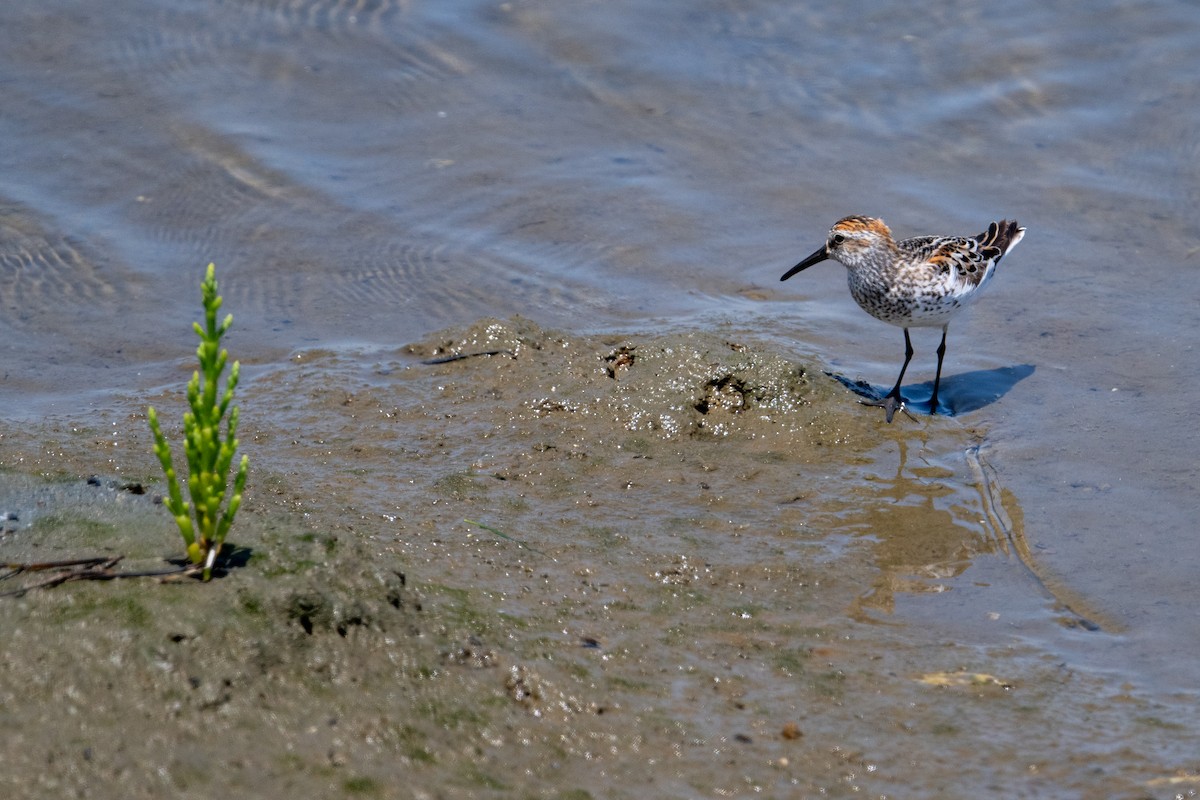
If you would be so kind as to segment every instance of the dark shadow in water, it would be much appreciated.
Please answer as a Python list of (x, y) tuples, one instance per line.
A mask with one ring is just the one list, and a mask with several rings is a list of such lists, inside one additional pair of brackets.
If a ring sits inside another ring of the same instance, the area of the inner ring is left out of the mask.
[[(1033, 374), (1035, 367), (1027, 364), (986, 370), (980, 370), (943, 377), (939, 392), (939, 408), (941, 413), (953, 416), (978, 410), (996, 401), (1009, 391), (1021, 380)], [(929, 413), (928, 403), (932, 395), (933, 381), (927, 381), (922, 383), (906, 384), (901, 389), (906, 404), (924, 413)], [(872, 400), (880, 400), (891, 390), (891, 386), (878, 387), (861, 380), (854, 381), (841, 374), (826, 373), (860, 396)]]

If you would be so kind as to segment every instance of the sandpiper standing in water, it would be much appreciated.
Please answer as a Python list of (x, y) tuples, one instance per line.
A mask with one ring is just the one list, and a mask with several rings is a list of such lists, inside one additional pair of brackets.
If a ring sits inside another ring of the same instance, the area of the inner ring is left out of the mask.
[(929, 413), (937, 413), (937, 400), (949, 320), (974, 300), (993, 275), (1000, 259), (1024, 238), (1025, 229), (1013, 219), (990, 223), (988, 230), (973, 237), (925, 236), (895, 241), (888, 227), (878, 218), (849, 215), (832, 226), (825, 245), (781, 276), (782, 281), (815, 264), (831, 258), (847, 267), (850, 292), (860, 307), (876, 318), (904, 329), (906, 358), (894, 387), (885, 397), (865, 404), (884, 407), (889, 424), (896, 410), (905, 408), (900, 386), (914, 351), (909, 337), (909, 327), (942, 327), (942, 340), (937, 350), (938, 360)]

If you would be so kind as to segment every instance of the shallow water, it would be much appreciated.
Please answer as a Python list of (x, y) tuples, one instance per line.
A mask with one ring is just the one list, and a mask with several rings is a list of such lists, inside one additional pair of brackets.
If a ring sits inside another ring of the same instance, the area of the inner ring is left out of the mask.
[[(962, 488), (976, 479), (958, 450), (924, 450), (925, 420), (879, 429), (879, 457), (840, 486), (849, 505), (831, 528), (848, 537), (907, 527), (901, 509), (926, 505), (962, 531), (957, 572), (911, 584), (864, 587), (863, 617), (936, 628), (960, 643), (1016, 643), (1176, 702), (1200, 683), (1200, 617), (1194, 604), (1197, 429), (1190, 412), (1200, 379), (1193, 334), (1200, 322), (1197, 144), (1200, 134), (1200, 13), (1186, 2), (1094, 7), (1086, 19), (1050, 4), (806, 8), (780, 2), (713, 2), (684, 11), (656, 3), (464, 2), (295, 3), (9, 2), (0, 9), (0, 306), (0, 398), (6, 427), (130, 414), (143, 394), (167, 396), (185, 377), (202, 267), (216, 260), (227, 307), (237, 317), (229, 347), (264, 381), (295, 352), (316, 347), (368, 365), (374, 353), (488, 316), (520, 315), (574, 332), (736, 329), (795, 359), (819, 359), (845, 379), (890, 385), (903, 353), (900, 332), (866, 317), (848, 297), (841, 268), (831, 262), (780, 285), (778, 276), (819, 244), (829, 224), (849, 212), (882, 215), (898, 235), (975, 232), (999, 216), (1017, 217), (1029, 230), (979, 304), (950, 330), (944, 400), (959, 410), (963, 450), (978, 444), (1036, 561), (1033, 576), (1011, 560), (976, 558), (1002, 526), (966, 522), (986, 506), (939, 508), (938, 483)], [(936, 336), (916, 331), (912, 383), (931, 379)], [(888, 494), (887, 481), (920, 463), (929, 492)], [(705, 540), (712, 561), (735, 562), (742, 541)], [(1056, 602), (1101, 625), (1095, 636), (1065, 625)], [(879, 563), (907, 564), (897, 537), (880, 542)], [(255, 458), (287, 464), (286, 448), (263, 441)]]

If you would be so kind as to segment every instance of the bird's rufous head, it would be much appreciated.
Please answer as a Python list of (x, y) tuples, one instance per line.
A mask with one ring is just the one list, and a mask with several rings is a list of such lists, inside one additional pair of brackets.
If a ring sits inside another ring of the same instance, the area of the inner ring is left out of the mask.
[(890, 230), (881, 219), (863, 216), (848, 216), (835, 223), (829, 231), (826, 244), (783, 275), (780, 280), (785, 280), (814, 264), (832, 258), (846, 264), (854, 264), (860, 254), (881, 246), (894, 247)]

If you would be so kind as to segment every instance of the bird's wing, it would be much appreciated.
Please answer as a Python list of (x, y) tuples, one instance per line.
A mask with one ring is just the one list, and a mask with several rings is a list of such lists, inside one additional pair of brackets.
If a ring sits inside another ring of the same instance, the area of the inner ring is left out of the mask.
[(940, 273), (945, 274), (956, 272), (958, 276), (969, 281), (977, 282), (982, 279), (991, 263), (998, 259), (1001, 254), (999, 249), (990, 245), (984, 246), (975, 238), (955, 237), (934, 237), (930, 236), (911, 239), (903, 241), (903, 248), (908, 250)]

